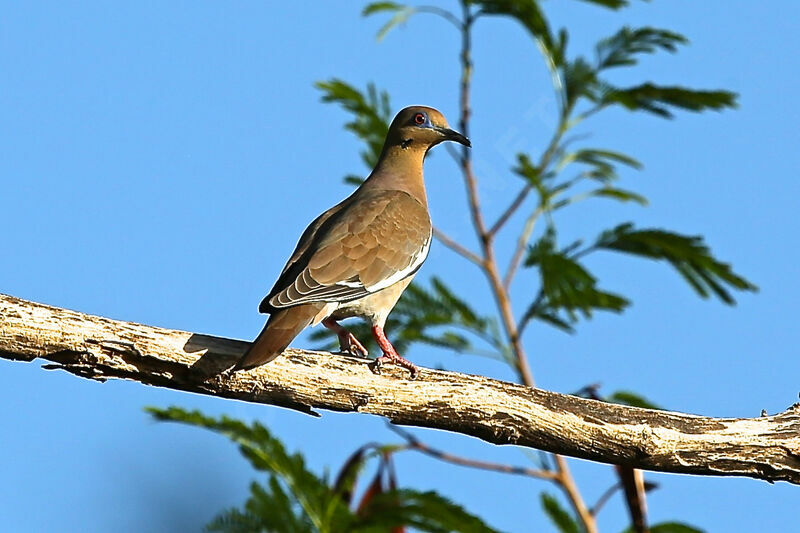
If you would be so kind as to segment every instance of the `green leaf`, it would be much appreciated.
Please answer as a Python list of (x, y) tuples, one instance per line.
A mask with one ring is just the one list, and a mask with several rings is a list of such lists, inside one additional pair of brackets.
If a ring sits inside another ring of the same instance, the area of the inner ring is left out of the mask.
[(561, 64), (562, 57), (558, 52), (558, 47), (551, 33), (547, 20), (539, 6), (538, 2), (534, 0), (474, 0), (470, 3), (479, 6), (483, 14), (494, 15), (505, 15), (515, 19), (524, 26), (539, 43), (546, 55), (557, 65)]
[(530, 157), (526, 154), (518, 154), (518, 165), (512, 170), (530, 183), (535, 188), (541, 188), (543, 185), (543, 178), (541, 169), (531, 161)]
[(261, 527), (256, 531), (279, 531), (289, 533), (309, 533), (315, 531), (314, 524), (297, 504), (296, 500), (288, 495), (275, 475), (269, 475), (268, 487), (264, 488), (256, 482), (251, 484), (251, 494), (245, 504), (245, 512), (247, 516), (257, 517)]
[(673, 118), (670, 108), (677, 108), (697, 112), (708, 110), (720, 110), (726, 108), (735, 108), (737, 95), (732, 92), (721, 90), (714, 91), (696, 90), (678, 86), (660, 86), (649, 82), (628, 88), (610, 88), (598, 100), (603, 105), (618, 104), (632, 111), (646, 111), (665, 118)]
[(628, 0), (580, 0), (587, 3), (591, 3), (603, 7), (616, 10), (625, 7), (629, 4)]
[(566, 57), (566, 35), (546, 48), (559, 55), (560, 61), (556, 64), (559, 79), (555, 82), (562, 95), (562, 119), (566, 119), (578, 101), (584, 98), (596, 104), (594, 108), (578, 116), (575, 120), (580, 121), (593, 113), (611, 105), (619, 105), (633, 111), (645, 111), (670, 119), (675, 108), (698, 112), (711, 109), (716, 110), (736, 107), (736, 93), (720, 90), (714, 91), (698, 90), (677, 86), (662, 86), (649, 82), (625, 88), (618, 87), (599, 77), (599, 72), (615, 67), (636, 65), (638, 55), (663, 50), (675, 52), (678, 46), (687, 42), (685, 37), (669, 30), (647, 27), (634, 29), (625, 27), (610, 37), (602, 40), (595, 47), (596, 61), (591, 62), (580, 56), (569, 61)]
[[(236, 533), (249, 533), (265, 531), (269, 531), (259, 516), (234, 508), (232, 508), (221, 513), (205, 526), (205, 531), (213, 532)], [(309, 529), (308, 532), (313, 531)]]
[(530, 318), (537, 319), (567, 333), (574, 333), (575, 329), (570, 322), (558, 316), (557, 312), (550, 311), (546, 309), (540, 308), (540, 306), (532, 306), (530, 312)]
[[(650, 533), (705, 533), (704, 530), (699, 529), (684, 523), (676, 522), (664, 522), (650, 526)], [(628, 528), (622, 533), (635, 533), (634, 528)]]
[(589, 193), (590, 196), (610, 198), (625, 202), (632, 201), (644, 206), (648, 204), (647, 198), (634, 192), (622, 189), (607, 186), (602, 188), (594, 190)]
[(627, 27), (623, 27), (616, 34), (599, 42), (596, 47), (597, 65), (598, 70), (622, 66), (631, 66), (637, 63), (635, 55), (645, 53), (651, 54), (660, 49), (675, 53), (678, 44), (685, 44), (689, 41), (682, 35), (666, 30), (648, 27), (634, 29)]
[(366, 94), (341, 80), (335, 78), (328, 81), (317, 82), (315, 86), (323, 92), (322, 101), (328, 103), (338, 103), (347, 111), (353, 115), (353, 119), (345, 124), (345, 128), (352, 132), (360, 139), (366, 143), (366, 148), (361, 154), (366, 166), (371, 170), (377, 164), (389, 126), (392, 117), (388, 93), (384, 91), (378, 91), (374, 84), (368, 84)]
[[(188, 411), (175, 407), (166, 409), (146, 408), (157, 420), (179, 422), (212, 430), (223, 435), (238, 444), (241, 452), (257, 470), (268, 472), (286, 484), (292, 496), (299, 504), (308, 520), (318, 529), (325, 529), (333, 522), (347, 520), (350, 514), (343, 501), (327, 487), (323, 481), (306, 468), (303, 457), (298, 454), (288, 454), (280, 441), (272, 436), (266, 428), (257, 422), (247, 425), (240, 421), (223, 416), (218, 419), (208, 417), (197, 411)], [(261, 488), (256, 488), (256, 496), (269, 494), (257, 492)], [(286, 513), (294, 511), (283, 509)], [(273, 486), (273, 498), (276, 493)]]
[(619, 404), (649, 409), (662, 410), (662, 408), (651, 402), (640, 395), (629, 391), (617, 391), (606, 398), (606, 401)]
[(700, 236), (688, 236), (657, 229), (636, 230), (630, 222), (618, 226), (601, 234), (595, 243), (594, 248), (611, 250), (630, 254), (655, 260), (664, 260), (671, 264), (701, 297), (706, 298), (712, 294), (729, 305), (735, 303), (728, 289), (756, 291), (757, 287), (733, 271), (730, 265), (716, 259)]
[(704, 531), (684, 523), (676, 522), (664, 522), (651, 526), (650, 531), (653, 533), (704, 533)]
[(358, 476), (369, 457), (366, 452), (373, 446), (367, 445), (359, 448), (346, 460), (337, 477), (333, 485), (332, 490), (339, 495), (348, 505), (352, 502), (352, 498)]
[(442, 304), (449, 307), (453, 312), (457, 322), (468, 327), (482, 330), (485, 326), (485, 319), (478, 316), (464, 300), (457, 296), (452, 290), (448, 288), (440, 278), (435, 277), (430, 281), (435, 295)]
[[(281, 443), (257, 422), (247, 425), (240, 421), (223, 416), (219, 418), (208, 417), (199, 412), (172, 407), (166, 409), (150, 408), (146, 409), (158, 420), (180, 422), (213, 430), (226, 436), (238, 444), (243, 454), (256, 469), (267, 472), (270, 480), (266, 487), (253, 482), (244, 510), (230, 509), (217, 516), (208, 526), (209, 531), (240, 532), (266, 532), (309, 533), (313, 531), (340, 532), (382, 532), (408, 525), (422, 531), (439, 532), (490, 533), (494, 531), (479, 518), (434, 492), (422, 492), (406, 489), (396, 490), (393, 474), (389, 471), (388, 491), (380, 486), (364, 502), (357, 515), (348, 508), (342, 497), (343, 492), (352, 490), (352, 482), (365, 457), (366, 446), (359, 450), (348, 461), (333, 489), (306, 468), (302, 456), (288, 454)], [(388, 461), (389, 448), (377, 447), (376, 451)], [(376, 478), (380, 484), (380, 477), (386, 462), (382, 462)]]
[(352, 532), (379, 531), (386, 531), (393, 527), (405, 525), (427, 532), (442, 533), (454, 532), (461, 533), (491, 533), (496, 531), (478, 517), (470, 513), (460, 506), (432, 491), (424, 492), (407, 489), (386, 491), (373, 497), (363, 511), (363, 518), (353, 526)]
[(362, 11), (362, 16), (369, 16), (376, 13), (390, 12), (394, 13), (390, 19), (380, 28), (376, 36), (378, 41), (382, 40), (388, 33), (392, 29), (397, 26), (403, 24), (413, 15), (418, 11), (415, 8), (393, 2), (374, 2), (367, 5)]
[(236, 533), (247, 533), (265, 531), (266, 529), (259, 517), (235, 508), (232, 508), (221, 513), (205, 526), (205, 531), (213, 532)]
[(366, 179), (363, 177), (351, 174), (344, 177), (344, 183), (357, 187), (361, 185)]
[(594, 310), (602, 310), (620, 312), (629, 305), (629, 301), (621, 296), (597, 289), (597, 280), (575, 260), (567, 256), (571, 247), (558, 251), (555, 246), (555, 233), (551, 228), (530, 250), (525, 262), (528, 267), (534, 266), (538, 267), (541, 280), (541, 296), (529, 308), (524, 319), (548, 317), (545, 321), (553, 323), (552, 317), (563, 311), (567, 315), (560, 320), (575, 323), (578, 319), (577, 312), (582, 313), (585, 318), (590, 318)]
[(564, 156), (559, 164), (562, 168), (567, 164), (573, 162), (582, 163), (594, 166), (611, 166), (615, 163), (623, 164), (634, 169), (640, 170), (643, 166), (638, 160), (625, 154), (616, 151), (597, 149), (582, 149)]
[(394, 2), (384, 1), (374, 2), (368, 4), (363, 8), (362, 12), (362, 16), (368, 16), (376, 13), (388, 11), (398, 11), (402, 10), (406, 8), (406, 6)]
[(586, 177), (607, 184), (618, 179), (616, 168), (618, 164), (624, 165), (637, 170), (642, 169), (642, 164), (637, 160), (625, 154), (609, 150), (593, 149), (581, 149), (573, 152), (563, 154), (559, 159), (557, 169), (560, 170), (573, 163), (587, 166), (589, 169), (581, 173), (581, 177)]
[(565, 105), (561, 112), (565, 114), (567, 109), (571, 109), (580, 98), (586, 98), (592, 101), (598, 101), (601, 97), (603, 90), (597, 79), (597, 71), (584, 59), (579, 57), (571, 61), (565, 61), (561, 70), (561, 74), (563, 81), (563, 89)]
[(542, 506), (546, 514), (561, 533), (579, 533), (580, 529), (579, 524), (572, 514), (563, 508), (555, 497), (547, 493), (542, 492), (540, 496)]

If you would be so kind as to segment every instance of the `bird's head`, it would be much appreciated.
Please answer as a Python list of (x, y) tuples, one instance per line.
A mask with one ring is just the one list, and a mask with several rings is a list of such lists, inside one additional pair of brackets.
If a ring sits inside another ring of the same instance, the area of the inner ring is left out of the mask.
[(444, 141), (454, 141), (469, 147), (471, 143), (465, 136), (451, 129), (442, 113), (433, 108), (421, 106), (406, 107), (398, 113), (390, 125), (387, 140), (393, 144), (399, 144), (404, 148), (422, 148), (426, 150)]

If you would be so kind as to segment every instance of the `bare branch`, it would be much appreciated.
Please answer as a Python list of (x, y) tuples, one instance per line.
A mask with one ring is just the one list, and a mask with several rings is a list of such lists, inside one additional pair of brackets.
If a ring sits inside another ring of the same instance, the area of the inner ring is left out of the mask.
[(387, 367), (381, 376), (371, 373), (367, 360), (326, 353), (291, 349), (270, 364), (230, 376), (219, 374), (243, 354), (246, 342), (107, 319), (0, 295), (0, 358), (25, 361), (42, 358), (55, 363), (47, 366), (96, 380), (127, 379), (147, 384), (209, 395), (288, 407), (312, 414), (318, 409), (376, 414), (399, 424), (436, 428), (474, 436), (495, 444), (514, 444), (612, 464), (621, 464), (641, 469), (704, 475), (733, 475), (800, 484), (800, 403), (777, 415), (753, 418), (716, 418), (635, 408), (555, 393), (471, 375), (424, 369), (416, 380), (409, 380), (405, 370)]
[(451, 250), (480, 267), (484, 267), (484, 261), (479, 256), (448, 236), (441, 230), (435, 227), (433, 230), (434, 237)]
[(595, 518), (603, 507), (614, 494), (614, 493), (622, 488), (621, 482), (617, 482), (606, 490), (598, 499), (594, 505), (589, 511)]
[(506, 290), (509, 289), (514, 276), (522, 261), (525, 250), (529, 242), (537, 220), (542, 212), (542, 208), (536, 208), (526, 220), (523, 230), (520, 235), (516, 247), (509, 264), (503, 283)]
[[(509, 294), (504, 288), (498, 268), (492, 241), (493, 236), (487, 229), (481, 210), (476, 177), (473, 169), (470, 148), (463, 147), (460, 162), (466, 188), (470, 212), (474, 228), (480, 243), (484, 260), (483, 269), (492, 290), (500, 315), (502, 323), (515, 357), (515, 367), (525, 385), (534, 386), (534, 380), (521, 338), (518, 333)], [(468, 136), (471, 113), (470, 92), (473, 68), (471, 52), (471, 27), (476, 17), (470, 10), (470, 5), (466, 0), (462, 0), (463, 19), (462, 44), (460, 57), (462, 69), (460, 92), (460, 128), (462, 133)]]
[(436, 15), (446, 20), (455, 26), (460, 31), (463, 27), (463, 22), (451, 12), (445, 9), (435, 6), (429, 6), (420, 6), (415, 8), (416, 11), (420, 13), (426, 13)]
[(489, 230), (489, 233), (494, 236), (504, 225), (522, 204), (532, 189), (531, 184), (525, 184), (522, 189), (521, 189), (507, 209), (501, 214), (497, 221), (493, 224)]
[(586, 530), (586, 533), (597, 533), (597, 526), (595, 518), (591, 513), (585, 504), (572, 475), (566, 460), (560, 453), (555, 453), (554, 457), (558, 474), (558, 478), (560, 486), (571, 502)]
[(504, 473), (522, 475), (539, 479), (554, 480), (559, 476), (555, 473), (547, 470), (516, 466), (496, 463), (460, 457), (431, 447), (417, 439), (414, 435), (393, 424), (389, 424), (388, 427), (407, 441), (408, 445), (406, 449), (415, 450), (446, 462), (463, 466), (480, 469)]

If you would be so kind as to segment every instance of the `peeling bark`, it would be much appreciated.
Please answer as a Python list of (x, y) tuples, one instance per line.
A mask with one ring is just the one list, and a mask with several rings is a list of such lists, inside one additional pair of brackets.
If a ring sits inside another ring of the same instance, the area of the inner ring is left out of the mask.
[(474, 436), (495, 444), (514, 444), (606, 463), (625, 465), (640, 469), (701, 475), (733, 475), (800, 484), (800, 403), (776, 415), (753, 418), (716, 418), (622, 406), (531, 388), (473, 375), (422, 369), (416, 380), (409, 380), (407, 371), (390, 366), (377, 376), (368, 367), (369, 360), (327, 353), (291, 349), (267, 366), (230, 376), (220, 372), (233, 364), (248, 346), (247, 342), (108, 319), (0, 295), (0, 358), (29, 362), (39, 357), (51, 362), (43, 368), (60, 369), (91, 380), (128, 379), (156, 386), (291, 408), (316, 415), (315, 409), (368, 413), (383, 416), (395, 423), (441, 429)]

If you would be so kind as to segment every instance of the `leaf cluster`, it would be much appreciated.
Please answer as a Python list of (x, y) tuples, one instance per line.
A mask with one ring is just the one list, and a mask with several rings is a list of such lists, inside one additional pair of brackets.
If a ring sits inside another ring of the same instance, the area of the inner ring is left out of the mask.
[(735, 303), (729, 289), (755, 291), (757, 287), (733, 271), (730, 265), (716, 259), (701, 236), (688, 236), (660, 229), (636, 229), (632, 223), (624, 223), (601, 233), (589, 247), (582, 247), (580, 242), (558, 250), (555, 243), (555, 232), (552, 227), (530, 248), (525, 265), (538, 267), (541, 283), (539, 293), (524, 315), (522, 321), (537, 319), (567, 331), (572, 331), (572, 326), (578, 319), (577, 311), (589, 318), (595, 310), (622, 312), (630, 303), (625, 297), (598, 289), (597, 281), (579, 261), (580, 257), (596, 251), (605, 250), (628, 254), (632, 256), (665, 262), (672, 266), (697, 294), (704, 298), (715, 296), (728, 305)]
[[(470, 3), (479, 8), (478, 14), (509, 16), (518, 21), (538, 43), (553, 77), (560, 104), (562, 117), (568, 116), (581, 99), (592, 103), (592, 108), (585, 113), (591, 114), (603, 108), (618, 105), (632, 111), (644, 111), (671, 119), (674, 109), (698, 111), (736, 107), (736, 94), (723, 90), (699, 90), (673, 85), (662, 85), (651, 82), (625, 87), (614, 85), (607, 76), (609, 70), (636, 65), (641, 54), (652, 54), (659, 51), (676, 52), (679, 45), (687, 44), (688, 40), (682, 35), (668, 30), (650, 27), (634, 28), (624, 27), (596, 44), (593, 57), (578, 56), (570, 59), (567, 52), (569, 34), (565, 28), (553, 33), (539, 2), (532, 0), (475, 0)], [(617, 9), (626, 6), (628, 2), (617, 0), (586, 0), (602, 7)]]
[[(321, 533), (382, 533), (388, 531), (402, 531), (406, 525), (421, 531), (439, 533), (455, 532), (468, 533), (491, 533), (495, 531), (480, 519), (436, 492), (397, 488), (390, 461), (392, 447), (367, 446), (358, 450), (350, 457), (333, 483), (311, 472), (300, 454), (287, 452), (283, 444), (257, 421), (249, 425), (225, 416), (214, 418), (198, 412), (171, 407), (166, 409), (148, 408), (148, 412), (157, 420), (177, 422), (211, 430), (224, 435), (239, 446), (239, 450), (255, 469), (267, 475), (266, 483), (253, 482), (250, 487), (250, 495), (242, 508), (228, 509), (217, 516), (207, 526), (208, 531), (252, 533), (256, 532)], [(376, 456), (382, 458), (378, 470), (357, 505), (353, 506), (356, 482), (367, 461)]]
[(345, 123), (345, 128), (355, 134), (366, 145), (361, 154), (362, 159), (367, 168), (373, 168), (378, 161), (392, 116), (388, 93), (384, 91), (378, 91), (373, 83), (368, 84), (366, 91), (363, 93), (345, 82), (335, 78), (328, 81), (317, 82), (315, 86), (323, 92), (322, 101), (328, 103), (337, 103), (352, 115), (351, 120)]

